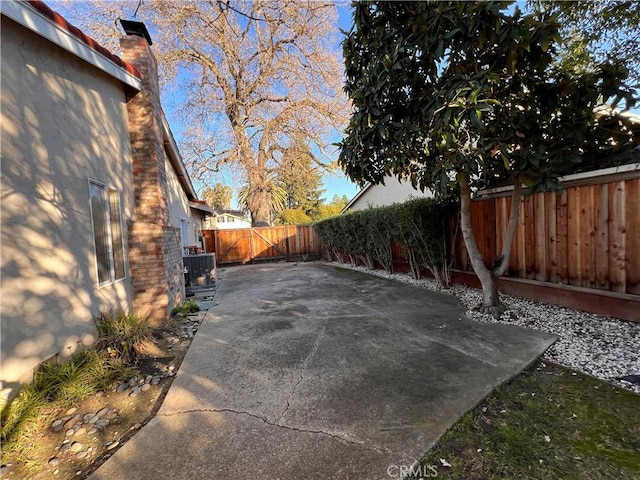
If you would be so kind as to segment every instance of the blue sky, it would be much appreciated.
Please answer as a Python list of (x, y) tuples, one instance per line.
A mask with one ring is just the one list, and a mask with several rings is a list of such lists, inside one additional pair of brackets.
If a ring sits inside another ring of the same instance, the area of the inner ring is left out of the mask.
[[(323, 196), (329, 203), (335, 194), (341, 196), (345, 194), (349, 200), (361, 189), (354, 183), (349, 180), (347, 176), (339, 169), (334, 172), (326, 173), (323, 177), (323, 188), (325, 191)], [(338, 2), (338, 27), (344, 30), (349, 30), (352, 22), (351, 13), (351, 8), (349, 2)], [(163, 92), (167, 96), (162, 102), (167, 104), (165, 109), (168, 117), (172, 116), (172, 107), (180, 103), (180, 92), (176, 92), (173, 96), (170, 92)], [(180, 143), (181, 131), (179, 121), (168, 118), (177, 141)], [(224, 174), (213, 180), (223, 183), (227, 183), (231, 184), (231, 178), (234, 174)], [(337, 147), (329, 147), (328, 152), (332, 155), (330, 160), (337, 160), (338, 152)], [(206, 185), (194, 178), (194, 185), (199, 193)], [(338, 33), (335, 38), (335, 46), (341, 50), (340, 44), (342, 40), (342, 34)], [(334, 141), (337, 142), (341, 140), (341, 135), (336, 135)]]
[[(324, 178), (325, 197), (329, 200), (333, 197), (334, 194), (345, 195), (350, 199), (358, 192), (359, 188), (356, 184), (353, 183), (340, 171), (335, 174), (327, 174)], [(348, 3), (346, 4), (338, 4), (338, 27), (348, 31), (351, 25), (352, 19), (351, 9)], [(341, 33), (336, 40), (336, 44), (340, 43), (342, 39)]]
[[(333, 174), (325, 174), (324, 179), (324, 187), (326, 191), (324, 196), (329, 202), (336, 193), (338, 196), (345, 195), (350, 199), (359, 191), (359, 187), (353, 183), (340, 171)], [(349, 30), (352, 22), (351, 13), (351, 9), (348, 3), (339, 3), (338, 8), (338, 27), (344, 30)], [(341, 34), (335, 40), (338, 47), (342, 40)], [(337, 159), (337, 149), (335, 149), (335, 159)], [(336, 141), (341, 140), (338, 137)]]
[[(183, 92), (178, 89), (165, 89), (162, 93), (162, 103), (173, 133), (180, 148), (183, 130), (185, 126), (177, 114), (178, 107), (184, 100)], [(335, 194), (340, 196), (345, 195), (350, 199), (358, 192), (359, 187), (353, 183), (339, 170), (325, 174), (323, 179), (325, 192), (323, 196), (329, 202)], [(351, 13), (350, 2), (338, 0), (338, 27), (345, 30), (349, 30), (351, 25)], [(72, 23), (74, 23), (74, 13), (70, 10), (68, 5), (54, 0), (49, 0), (49, 5), (64, 16)], [(209, 184), (217, 181), (224, 183), (231, 184), (233, 179), (237, 177), (237, 172), (220, 174), (206, 183)], [(194, 186), (200, 195), (206, 184), (193, 178)], [(331, 155), (331, 160), (337, 160), (338, 152), (337, 147), (329, 147), (328, 151)], [(334, 47), (341, 50), (340, 44), (342, 40), (342, 34), (336, 34)], [(138, 1), (131, 0), (131, 12), (127, 10), (123, 12), (125, 16), (132, 14)], [(147, 24), (152, 36), (153, 38), (153, 24)], [(337, 142), (341, 140), (341, 135), (336, 135), (333, 141)], [(91, 31), (87, 29), (86, 34), (92, 35)], [(145, 21), (143, 17), (136, 20)]]

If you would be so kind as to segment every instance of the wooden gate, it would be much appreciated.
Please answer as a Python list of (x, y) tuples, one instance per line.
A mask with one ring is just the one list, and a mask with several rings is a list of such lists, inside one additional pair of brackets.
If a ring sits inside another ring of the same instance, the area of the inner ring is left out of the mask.
[(217, 264), (248, 263), (259, 261), (280, 261), (315, 260), (321, 258), (322, 250), (320, 240), (312, 226), (288, 226), (262, 227), (241, 229), (207, 230), (203, 231), (208, 251), (214, 248)]

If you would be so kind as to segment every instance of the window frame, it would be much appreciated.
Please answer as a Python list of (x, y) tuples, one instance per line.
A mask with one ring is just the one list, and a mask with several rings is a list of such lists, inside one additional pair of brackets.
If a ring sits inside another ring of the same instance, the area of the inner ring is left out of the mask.
[[(101, 181), (89, 178), (88, 187), (89, 209), (91, 220), (94, 260), (94, 270), (98, 288), (102, 288), (123, 281), (127, 279), (127, 259), (125, 247), (121, 198), (118, 190)], [(96, 231), (93, 196), (92, 190), (95, 186), (101, 191), (102, 214), (106, 236), (106, 254), (108, 262), (108, 278), (101, 280), (101, 272)], [(117, 232), (114, 233), (114, 223), (117, 219)], [(114, 236), (117, 233), (119, 237), (114, 243)], [(120, 254), (116, 254), (116, 247), (119, 247)], [(118, 277), (119, 270), (122, 276)], [(117, 206), (117, 211), (113, 208)]]
[(182, 217), (180, 220), (180, 238), (182, 247), (190, 246), (189, 243), (189, 233), (191, 224), (188, 218)]

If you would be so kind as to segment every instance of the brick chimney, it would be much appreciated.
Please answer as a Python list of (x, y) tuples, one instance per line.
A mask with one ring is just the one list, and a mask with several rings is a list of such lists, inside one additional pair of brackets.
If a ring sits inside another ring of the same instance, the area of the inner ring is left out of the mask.
[(140, 315), (147, 315), (150, 323), (157, 325), (166, 319), (172, 308), (184, 299), (185, 293), (180, 229), (169, 224), (169, 215), (166, 153), (164, 143), (163, 114), (161, 103), (156, 60), (150, 47), (150, 39), (143, 26), (145, 35), (130, 33), (120, 41), (122, 59), (134, 65), (142, 76), (142, 90), (127, 103), (132, 152), (135, 205), (133, 219), (129, 226), (129, 261), (132, 280), (134, 311)]

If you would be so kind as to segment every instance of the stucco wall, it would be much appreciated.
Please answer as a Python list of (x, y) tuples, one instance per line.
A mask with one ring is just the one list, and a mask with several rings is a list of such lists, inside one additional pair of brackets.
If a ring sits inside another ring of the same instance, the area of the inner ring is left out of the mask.
[(37, 363), (58, 352), (64, 356), (74, 352), (79, 342), (90, 343), (93, 339), (94, 329), (92, 315), (114, 306), (130, 307), (132, 296), (127, 265), (127, 279), (98, 289), (88, 187), (89, 178), (119, 190), (122, 212), (123, 234), (126, 253), (127, 223), (132, 215), (133, 204), (131, 151), (124, 91), (119, 82), (2, 16), (1, 37), (2, 152), (1, 217), (2, 225), (0, 255), (2, 270), (1, 286), (2, 358), (1, 381), (12, 382), (27, 379)]
[(413, 188), (410, 182), (405, 181), (399, 182), (397, 178), (391, 177), (385, 177), (385, 185), (372, 185), (362, 193), (356, 201), (350, 206), (349, 210), (362, 210), (372, 207), (388, 205), (395, 203), (402, 203), (412, 198), (432, 197), (431, 191), (426, 190), (422, 192)]
[(185, 245), (195, 245), (193, 222), (189, 205), (188, 200), (180, 183), (175, 171), (171, 165), (167, 155), (165, 155), (165, 166), (167, 181), (167, 189), (169, 216), (169, 225), (179, 229), (181, 228), (181, 221), (189, 222), (187, 231), (188, 237), (187, 242), (192, 242)]

